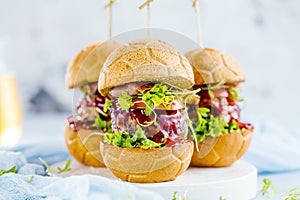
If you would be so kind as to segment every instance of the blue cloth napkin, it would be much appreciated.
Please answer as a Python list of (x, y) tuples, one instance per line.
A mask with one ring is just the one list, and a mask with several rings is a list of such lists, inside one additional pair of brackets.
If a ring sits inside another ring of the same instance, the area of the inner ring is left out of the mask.
[(29, 200), (50, 199), (60, 199), (83, 200), (87, 199), (92, 200), (125, 200), (164, 200), (159, 194), (138, 188), (130, 184), (123, 182), (114, 180), (110, 180), (102, 177), (89, 175), (78, 176), (74, 176), (66, 178), (46, 177), (37, 175), (30, 181), (30, 176), (10, 173), (0, 176), (0, 200), (19, 199)]
[(24, 155), (20, 152), (14, 152), (4, 151), (0, 151), (0, 170), (8, 170), (14, 167), (17, 167), (17, 170), (19, 174), (28, 175), (34, 174), (41, 175), (45, 175), (46, 173), (44, 168), (42, 165), (34, 164), (27, 163), (27, 161)]
[(286, 172), (291, 171), (300, 170), (300, 130), (297, 126), (293, 127), (284, 127), (262, 117), (255, 116), (245, 120), (246, 121), (252, 121), (255, 127), (251, 144), (243, 159), (251, 163), (257, 167), (259, 174), (274, 173)]
[(0, 175), (0, 199), (5, 200), (14, 199), (35, 200), (51, 198), (60, 199), (83, 200), (87, 199), (91, 200), (95, 199), (108, 200), (159, 200), (164, 200), (159, 194), (138, 188), (130, 184), (123, 182), (109, 179), (98, 176), (89, 175), (77, 176), (73, 176), (66, 178), (48, 177), (36, 175), (30, 182), (30, 175), (11, 174)]
[[(45, 141), (32, 143), (32, 144), (23, 145), (14, 147), (15, 148), (6, 148), (5, 150), (13, 151), (18, 152), (22, 152), (26, 158), (29, 163), (33, 163), (40, 164), (39, 158), (41, 158), (47, 162), (50, 165), (54, 164), (58, 162), (65, 161), (71, 157), (68, 152), (66, 148), (65, 143), (60, 141), (65, 139), (62, 136), (59, 141), (57, 138), (56, 140), (48, 141), (45, 144)], [(0, 149), (1, 151), (1, 146)]]
[(80, 200), (90, 199), (113, 200), (121, 200), (125, 199), (132, 200), (164, 200), (159, 194), (138, 188), (131, 184), (116, 180), (112, 180), (98, 176), (89, 175), (77, 176), (72, 176), (67, 178), (63, 178), (42, 176), (40, 175), (45, 175), (45, 170), (41, 165), (28, 163), (22, 153), (18, 152), (0, 151), (0, 169), (7, 170), (16, 165), (21, 170), (18, 170), (17, 174), (13, 173), (8, 173), (0, 176), (0, 200), (18, 199), (33, 200), (45, 199), (46, 198)]

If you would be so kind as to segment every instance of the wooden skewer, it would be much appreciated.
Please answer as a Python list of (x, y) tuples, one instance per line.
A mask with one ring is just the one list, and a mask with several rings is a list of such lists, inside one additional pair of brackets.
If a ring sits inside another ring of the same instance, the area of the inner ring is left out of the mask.
[(201, 31), (201, 27), (200, 14), (199, 7), (198, 2), (199, 4), (198, 0), (193, 0), (192, 6), (195, 10), (196, 17), (197, 23), (198, 39), (198, 43), (200, 47), (203, 47), (203, 44)]
[(145, 2), (140, 6), (139, 7), (140, 10), (144, 8), (146, 6), (151, 5), (149, 4), (155, 0), (146, 0), (146, 2)]
[(109, 38), (111, 41), (112, 35), (112, 5), (118, 0), (109, 0), (109, 3), (105, 5), (105, 8), (109, 8)]
[(139, 7), (140, 10), (144, 8), (146, 5), (147, 7), (147, 32), (149, 39), (151, 36), (150, 30), (151, 24), (151, 16), (150, 3), (154, 1), (155, 0), (146, 0), (146, 2), (145, 2), (140, 6)]

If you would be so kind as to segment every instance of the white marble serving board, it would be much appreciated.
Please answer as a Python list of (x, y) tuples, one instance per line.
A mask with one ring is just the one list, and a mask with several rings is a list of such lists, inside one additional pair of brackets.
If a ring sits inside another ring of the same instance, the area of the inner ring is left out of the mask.
[[(166, 200), (171, 200), (174, 192), (177, 192), (178, 196), (185, 196), (190, 200), (219, 200), (221, 196), (229, 200), (248, 200), (254, 198), (257, 192), (257, 169), (252, 165), (244, 161), (237, 161), (233, 166), (222, 168), (199, 168), (191, 167), (174, 181), (158, 183), (143, 184), (133, 183), (135, 186), (160, 193)], [(71, 171), (59, 174), (55, 172), (53, 175), (62, 177), (66, 177), (74, 175), (92, 174), (115, 180), (118, 179), (106, 168), (97, 168), (85, 166), (73, 160), (71, 163)], [(64, 166), (65, 162), (61, 162), (50, 167), (53, 169)]]

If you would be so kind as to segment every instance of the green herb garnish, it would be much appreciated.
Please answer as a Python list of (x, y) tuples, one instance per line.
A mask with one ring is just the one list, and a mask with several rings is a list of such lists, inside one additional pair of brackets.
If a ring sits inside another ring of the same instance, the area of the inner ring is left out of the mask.
[(230, 95), (229, 99), (230, 97), (230, 100), (236, 100), (240, 102), (244, 101), (244, 99), (239, 97), (239, 95), (235, 88), (231, 86), (229, 86), (228, 89)]
[(172, 200), (187, 200), (187, 192), (185, 192), (183, 197), (179, 197), (177, 196), (177, 192), (174, 192), (172, 198)]
[(34, 177), (34, 175), (32, 175), (28, 178), (27, 182), (29, 183), (33, 181)]
[(224, 124), (223, 132), (226, 133), (231, 133), (237, 131), (239, 131), (239, 126), (236, 120), (233, 119), (230, 124), (227, 124), (227, 122), (225, 126)]
[(235, 88), (230, 86), (229, 88), (228, 86), (228, 90), (230, 95), (229, 99), (230, 97), (230, 100), (234, 100), (238, 99), (238, 93), (235, 89)]
[(226, 198), (224, 198), (221, 196), (220, 195), (219, 200), (226, 200)]
[(123, 110), (127, 110), (134, 105), (133, 100), (134, 99), (142, 99), (139, 101), (134, 102), (137, 103), (144, 103), (146, 106), (145, 110), (145, 114), (146, 116), (150, 116), (153, 111), (154, 113), (154, 108), (159, 106), (162, 105), (170, 109), (175, 97), (175, 96), (170, 89), (169, 91), (167, 85), (158, 84), (154, 84), (152, 88), (136, 95), (130, 96), (127, 91), (122, 91), (121, 95), (118, 99), (118, 103)]
[[(145, 91), (136, 95), (130, 96), (127, 91), (122, 91), (121, 95), (118, 99), (118, 103), (123, 110), (127, 110), (131, 107), (136, 103), (143, 103), (146, 105), (145, 110), (145, 115), (149, 117), (152, 113), (153, 115), (153, 119), (152, 121), (142, 125), (140, 126), (149, 126), (153, 124), (156, 125), (156, 120), (157, 114), (156, 116), (155, 108), (161, 105), (165, 107), (167, 110), (172, 108), (172, 104), (173, 104), (175, 99), (179, 99), (180, 100), (186, 104), (188, 98), (197, 93), (200, 89), (193, 91), (186, 90), (178, 88), (174, 86), (169, 86), (170, 88), (167, 86), (163, 84), (154, 84), (152, 88)], [(137, 101), (133, 102), (133, 100), (134, 99)]]
[(115, 146), (125, 148), (142, 148), (146, 149), (151, 148), (157, 148), (162, 147), (166, 144), (164, 143), (157, 143), (151, 140), (146, 137), (144, 132), (141, 127), (140, 128), (137, 124), (137, 130), (136, 132), (132, 137), (129, 133), (125, 132), (119, 132), (106, 134), (104, 137), (104, 141)]
[(57, 167), (58, 173), (61, 173), (71, 171), (70, 165), (71, 163), (71, 159), (68, 159), (65, 164), (64, 168)]
[[(151, 121), (148, 121), (142, 124), (137, 124), (142, 131), (144, 136), (142, 137), (136, 135), (142, 135), (138, 133), (141, 131), (138, 129), (134, 136), (131, 137), (128, 133), (115, 133), (115, 135), (110, 134), (106, 135), (106, 142), (115, 145), (115, 146), (131, 148), (137, 147), (144, 148), (150, 148), (161, 147), (166, 144), (156, 143), (146, 138), (144, 131), (140, 127), (147, 127), (151, 125), (157, 126), (157, 120), (156, 107), (163, 106), (167, 110), (171, 110), (174, 103), (178, 100), (184, 104), (183, 109), (183, 113), (186, 113), (187, 118), (186, 120), (193, 133), (195, 133), (193, 130), (193, 125), (191, 121), (188, 117), (187, 110), (187, 102), (191, 101), (195, 102), (200, 100), (198, 98), (194, 100), (195, 96), (201, 89), (193, 90), (182, 89), (176, 86), (173, 86), (167, 83), (162, 83), (160, 84), (156, 83), (152, 87), (145, 90), (144, 91), (132, 96), (126, 91), (122, 91), (121, 95), (117, 98), (117, 102), (122, 110), (127, 110), (136, 104), (141, 103), (145, 105), (145, 116), (151, 116)], [(196, 133), (194, 137), (196, 139)], [(196, 145), (198, 150), (197, 143)], [(166, 143), (166, 137), (165, 140)]]
[(109, 110), (110, 112), (110, 109), (112, 105), (111, 101), (109, 99), (105, 99), (105, 104), (103, 108), (103, 110), (106, 114)]
[[(284, 200), (300, 200), (300, 188), (294, 188), (290, 190), (286, 193), (288, 193), (284, 198)], [(299, 191), (297, 192), (295, 194), (295, 191)]]
[(121, 95), (118, 99), (118, 103), (123, 110), (127, 110), (135, 104), (132, 102), (132, 98), (128, 93), (127, 91), (122, 91)]
[(264, 184), (262, 188), (262, 195), (265, 196), (268, 194), (269, 196), (273, 196), (274, 194), (275, 189), (270, 180), (269, 180), (265, 178), (261, 181), (264, 183)]
[(174, 192), (172, 198), (172, 200), (177, 200), (177, 192)]
[[(49, 173), (52, 173), (52, 169), (51, 168), (46, 161), (43, 160), (43, 159), (39, 157), (38, 159), (39, 159), (46, 168)], [(47, 174), (48, 174), (48, 173), (47, 172)]]
[(18, 171), (18, 170), (17, 166), (13, 166), (13, 167), (7, 170), (0, 170), (0, 176), (4, 175), (2, 174), (11, 173), (17, 173)]
[[(275, 187), (274, 187), (269, 179), (264, 178), (263, 181), (262, 179), (263, 185), (261, 191), (261, 195), (264, 196), (265, 196), (270, 199), (273, 199), (275, 195)], [(289, 191), (278, 194), (276, 194), (276, 199), (278, 198), (285, 200), (300, 200), (300, 188), (293, 188), (289, 190)]]
[(131, 200), (132, 199), (132, 195), (130, 194), (125, 194), (125, 198), (128, 200)]
[[(71, 162), (71, 161), (72, 160), (68, 159), (65, 164), (64, 168), (57, 167), (57, 173), (61, 173), (66, 172), (71, 170), (70, 166)], [(46, 161), (41, 158), (39, 158), (39, 159), (46, 168), (47, 169), (47, 175), (49, 175), (48, 173), (51, 173), (52, 175), (53, 171), (52, 169)]]
[(143, 102), (147, 104), (145, 111), (146, 116), (150, 116), (151, 112), (153, 111), (154, 107), (158, 106), (162, 104), (166, 107), (170, 107), (172, 102), (171, 100), (174, 99), (174, 96), (170, 94), (168, 96), (166, 93), (168, 89), (166, 85), (157, 84), (153, 84), (155, 85), (149, 90), (142, 94), (137, 95), (140, 96), (141, 96)]

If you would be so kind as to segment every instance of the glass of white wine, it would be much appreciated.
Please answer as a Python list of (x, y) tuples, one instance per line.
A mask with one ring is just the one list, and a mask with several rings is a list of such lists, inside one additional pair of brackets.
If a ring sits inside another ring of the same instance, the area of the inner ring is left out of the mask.
[(22, 133), (22, 110), (16, 81), (15, 77), (11, 75), (0, 75), (0, 146), (13, 146), (18, 143), (21, 137)]

